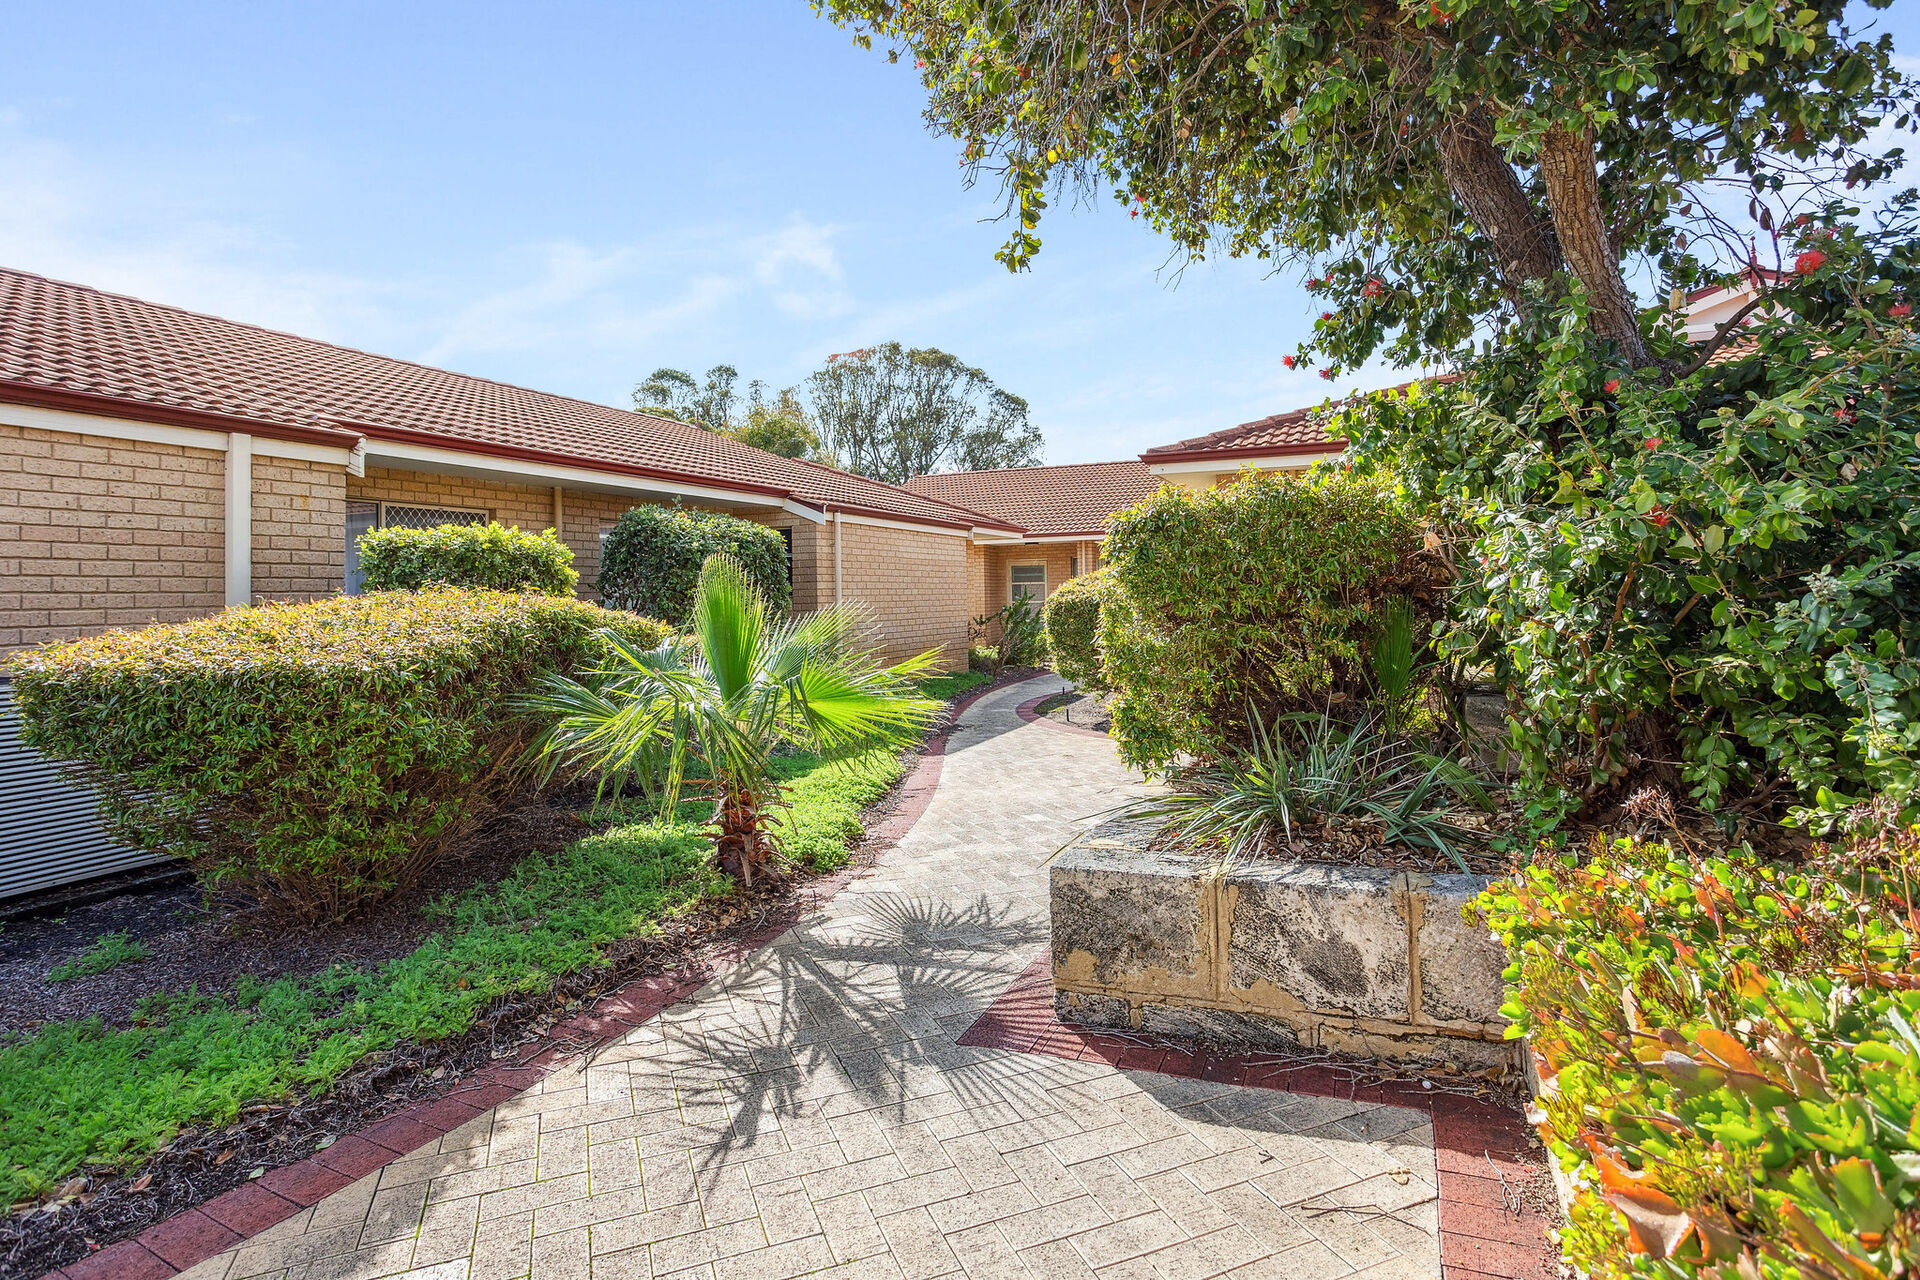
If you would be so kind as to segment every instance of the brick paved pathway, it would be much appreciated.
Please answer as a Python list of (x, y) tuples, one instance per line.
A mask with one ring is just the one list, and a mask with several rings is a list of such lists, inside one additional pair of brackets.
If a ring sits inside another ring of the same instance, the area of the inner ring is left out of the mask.
[(1440, 1277), (1431, 1115), (1417, 1109), (1217, 1083), (955, 1043), (1046, 945), (1045, 861), (1085, 819), (1134, 790), (1110, 743), (1019, 718), (1015, 709), (1044, 688), (1036, 681), (996, 691), (969, 707), (951, 738), (937, 791), (923, 817), (869, 877), (849, 885), (824, 909), (688, 999), (589, 1058), (558, 1068), (532, 1089), (187, 1272), (196, 1279), (368, 1280), (397, 1275), (435, 1280), (787, 1277), (808, 1274), (914, 1280), (945, 1276), (1196, 1280), (1205, 1277)]

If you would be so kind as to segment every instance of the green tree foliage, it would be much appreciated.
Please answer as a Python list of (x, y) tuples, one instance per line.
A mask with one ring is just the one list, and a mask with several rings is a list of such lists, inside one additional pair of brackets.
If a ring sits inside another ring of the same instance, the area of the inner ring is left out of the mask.
[(1390, 601), (1405, 596), (1428, 624), (1438, 611), (1445, 578), (1438, 560), (1425, 551), (1420, 518), (1386, 483), (1336, 472), (1314, 477), (1252, 475), (1229, 487), (1195, 491), (1169, 486), (1114, 520), (1104, 545), (1114, 582), (1099, 611), (1098, 641), (1107, 677), (1117, 692), (1112, 729), (1128, 762), (1164, 774), (1182, 755), (1207, 758), (1250, 747), (1255, 731), (1247, 712), (1272, 725), (1291, 712), (1336, 708), (1357, 717), (1374, 692), (1369, 654)]
[(938, 349), (909, 349), (890, 341), (865, 350), (834, 356), (807, 380), (814, 425), (827, 453), (849, 471), (894, 484), (931, 472), (1039, 465), (1043, 459), (1043, 436), (1029, 421), (1027, 401), (997, 386), (987, 374)]
[(1071, 578), (1048, 596), (1043, 608), (1046, 641), (1054, 669), (1081, 689), (1101, 689), (1107, 687), (1097, 640), (1102, 601), (1112, 588), (1113, 576), (1110, 567), (1095, 572)]
[(757, 381), (750, 386), (749, 402), (743, 421), (726, 433), (733, 439), (784, 457), (831, 462), (831, 458), (824, 454), (819, 437), (805, 408), (800, 401), (795, 388), (784, 389), (771, 402), (765, 398), (762, 384)]
[(696, 587), (703, 563), (714, 554), (724, 554), (742, 566), (771, 608), (784, 612), (791, 604), (786, 545), (779, 531), (723, 513), (644, 505), (625, 512), (605, 537), (598, 587), (604, 604), (683, 625), (692, 617)]
[(700, 426), (723, 434), (733, 428), (739, 397), (735, 389), (739, 375), (735, 366), (720, 364), (708, 369), (703, 382), (687, 371), (668, 367), (659, 368), (635, 388), (632, 403), (639, 412)]
[[(1676, 380), (1620, 368), (1571, 329), (1477, 362), (1461, 382), (1366, 401), (1338, 429), (1454, 523), (1457, 588), (1444, 646), (1458, 658), (1490, 666), (1512, 700), (1511, 739), (1539, 820), (1548, 825), (1571, 810), (1597, 811), (1649, 782), (1689, 796), (1700, 809), (1772, 819), (1793, 803), (1830, 815), (1872, 789), (1911, 795), (1920, 743), (1920, 365), (1910, 297), (1920, 292), (1920, 244), (1897, 213), (1883, 237), (1815, 223), (1795, 231), (1802, 273), (1767, 295), (1773, 310), (1718, 360)], [(1673, 334), (1654, 332), (1655, 350), (1685, 352)]]
[(433, 584), (510, 591), (524, 590), (572, 596), (580, 577), (572, 567), (574, 553), (549, 529), (536, 534), (490, 522), (483, 525), (448, 525), (425, 529), (387, 527), (362, 536), (359, 551), (365, 591), (416, 590)]
[(672, 809), (689, 774), (713, 799), (714, 862), (744, 886), (779, 872), (774, 830), (784, 788), (774, 769), (774, 753), (781, 748), (804, 748), (831, 760), (850, 758), (878, 746), (905, 743), (940, 705), (918, 695), (912, 681), (940, 657), (937, 649), (885, 668), (855, 642), (870, 629), (858, 613), (844, 606), (789, 621), (768, 601), (742, 564), (717, 553), (702, 564), (696, 587), (690, 635), (649, 649), (606, 636), (612, 659), (601, 671), (580, 680), (557, 674), (548, 678), (539, 704), (556, 719), (542, 749), (555, 763), (649, 786), (663, 778), (663, 805)]
[(208, 886), (239, 891), (308, 921), (330, 921), (408, 885), (520, 781), (513, 763), (540, 729), (515, 707), (541, 676), (600, 660), (600, 630), (611, 625), (639, 643), (656, 643), (668, 629), (653, 620), (626, 617), (571, 598), (432, 588), (229, 611), (186, 623), (121, 631), (32, 650), (12, 668), (26, 743), (49, 757), (83, 766), (114, 832), (130, 844), (186, 858)]
[(1860, 149), (1883, 119), (1907, 125), (1912, 91), (1896, 71), (1889, 37), (1860, 38), (1846, 26), (1844, 0), (1627, 0), (1604, 6), (1561, 0), (1237, 0), (1164, 0), (1139, 6), (1094, 0), (815, 0), (817, 8), (921, 68), (931, 126), (960, 140), (971, 171), (1000, 177), (1016, 227), (999, 256), (1016, 270), (1031, 260), (1049, 189), (1110, 187), (1193, 257), (1212, 250), (1307, 262), (1330, 307), (1311, 344), (1337, 367), (1353, 367), (1385, 343), (1400, 360), (1449, 352), (1486, 327), (1498, 328), (1576, 291), (1587, 299), (1589, 329), (1636, 366), (1648, 359), (1622, 264), (1638, 256), (1685, 284), (1701, 267), (1693, 256), (1715, 241), (1743, 264), (1748, 242), (1724, 217), (1723, 182), (1762, 219), (1813, 170), (1853, 185), (1884, 174), (1888, 161)]

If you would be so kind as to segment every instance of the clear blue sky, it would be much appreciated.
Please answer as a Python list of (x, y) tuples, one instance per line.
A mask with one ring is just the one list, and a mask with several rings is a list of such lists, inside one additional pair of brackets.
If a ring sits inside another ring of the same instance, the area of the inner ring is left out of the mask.
[[(962, 188), (954, 143), (924, 130), (913, 69), (859, 49), (800, 0), (662, 3), (102, 4), (68, 1), (10, 8), (8, 72), (0, 91), (0, 264), (617, 405), (654, 366), (729, 363), (778, 387), (801, 379), (828, 354), (888, 339), (949, 349), (1030, 400), (1053, 462), (1098, 461), (1321, 399), (1329, 384), (1279, 366), (1317, 314), (1294, 273), (1270, 278), (1260, 263), (1208, 263), (1169, 273), (1166, 245), (1110, 202), (1050, 214), (1035, 270), (1013, 277), (994, 261), (996, 191)], [(1920, 52), (1920, 2), (1902, 0), (1887, 14), (1903, 52)], [(1337, 385), (1383, 385), (1392, 373), (1367, 369)]]

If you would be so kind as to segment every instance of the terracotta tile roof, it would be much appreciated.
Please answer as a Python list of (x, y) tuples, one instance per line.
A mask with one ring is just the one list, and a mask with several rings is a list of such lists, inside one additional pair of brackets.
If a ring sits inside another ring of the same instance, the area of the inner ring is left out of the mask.
[(910, 480), (907, 487), (916, 493), (976, 510), (1022, 527), (1033, 535), (1099, 534), (1113, 515), (1149, 497), (1161, 484), (1141, 461), (1123, 461), (923, 475)]
[(818, 465), (786, 459), (690, 425), (457, 373), (0, 268), (0, 398), (61, 404), (55, 397), (105, 398), (94, 411), (175, 423), (213, 414), (212, 425), (260, 427), (350, 443), (354, 434), (503, 456), (555, 461), (608, 472), (672, 478), (750, 492), (783, 494), (817, 508), (836, 507), (880, 516), (963, 527), (993, 522), (930, 497)]
[(1149, 449), (1140, 455), (1143, 462), (1150, 463), (1208, 456), (1243, 457), (1264, 454), (1292, 454), (1336, 451), (1345, 447), (1345, 440), (1329, 440), (1319, 420), (1321, 410), (1316, 406), (1286, 412), (1193, 438)]

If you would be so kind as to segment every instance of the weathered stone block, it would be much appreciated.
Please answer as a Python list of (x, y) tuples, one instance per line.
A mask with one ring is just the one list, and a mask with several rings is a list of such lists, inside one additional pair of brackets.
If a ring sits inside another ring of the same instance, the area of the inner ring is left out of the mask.
[(1085, 1026), (1118, 1029), (1132, 1029), (1131, 1005), (1123, 998), (1084, 992), (1056, 990), (1054, 1001), (1056, 1017), (1062, 1022)]
[(1140, 1010), (1142, 1032), (1171, 1038), (1222, 1041), (1264, 1048), (1295, 1049), (1304, 1046), (1301, 1037), (1295, 1029), (1269, 1016), (1204, 1007), (1143, 1003)]
[(1090, 847), (1083, 843), (1061, 855), (1051, 867), (1052, 960), (1056, 987), (1095, 986), (1203, 994), (1210, 985), (1203, 886), (1193, 871), (1196, 860), (1120, 847)]
[(1400, 1022), (1408, 1018), (1408, 932), (1393, 873), (1383, 870), (1298, 863), (1260, 863), (1236, 867), (1227, 884), (1231, 927), (1227, 955), (1230, 995), (1251, 1005), (1341, 1013)]
[(1433, 1022), (1459, 1022), (1492, 1025), (1504, 1023), (1498, 1012), (1505, 996), (1501, 975), (1506, 963), (1505, 951), (1482, 922), (1465, 920), (1462, 909), (1488, 885), (1488, 877), (1460, 874), (1425, 876), (1413, 873), (1408, 880), (1422, 900), (1417, 944), (1420, 974), (1420, 1017)]

